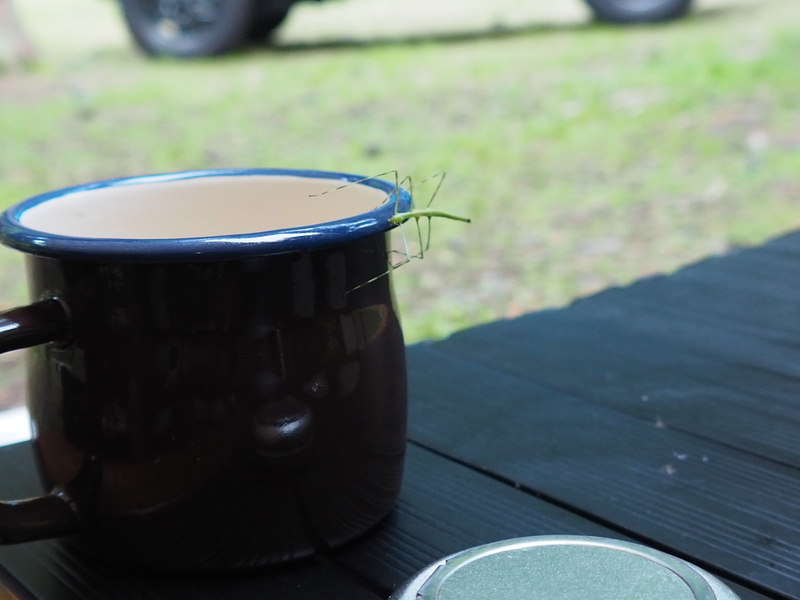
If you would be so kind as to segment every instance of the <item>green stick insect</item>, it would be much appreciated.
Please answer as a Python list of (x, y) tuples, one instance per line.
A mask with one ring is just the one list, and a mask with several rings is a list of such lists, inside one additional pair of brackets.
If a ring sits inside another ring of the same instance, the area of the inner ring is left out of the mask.
[[(389, 223), (399, 227), (403, 245), (403, 250), (390, 249), (390, 254), (397, 254), (403, 257), (399, 262), (389, 262), (389, 268), (384, 272), (368, 280), (349, 290), (348, 294), (373, 282), (387, 275), (396, 269), (416, 259), (424, 259), (425, 253), (429, 250), (431, 241), (431, 221), (435, 218), (442, 218), (470, 224), (471, 219), (443, 211), (430, 208), (445, 179), (444, 172), (425, 179), (419, 182), (419, 186), (433, 180), (437, 182), (428, 202), (421, 209), (415, 206), (414, 183), (409, 175), (398, 181), (399, 176), (397, 171), (389, 171), (375, 176), (349, 183), (329, 191), (334, 192), (347, 186), (378, 178), (394, 175), (395, 189), (394, 197), (400, 199), (400, 188), (406, 188), (411, 196), (411, 205), (410, 210), (398, 212), (396, 203), (394, 213), (389, 219)], [(411, 252), (403, 226), (407, 222), (412, 220), (416, 223), (419, 252)], [(421, 219), (427, 219), (427, 231), (423, 238), (422, 226), (420, 224)]]
[[(413, 218), (416, 223), (420, 246), (420, 252), (413, 255), (408, 252), (406, 254), (407, 260), (400, 265), (405, 264), (414, 258), (424, 259), (424, 252), (429, 249), (431, 236), (431, 219), (436, 218), (444, 218), (470, 224), (471, 219), (442, 211), (430, 208), (444, 181), (446, 175), (444, 172), (421, 181), (424, 183), (433, 179), (438, 179), (437, 184), (425, 208), (416, 208), (414, 204), (413, 183), (409, 175), (396, 185), (397, 190), (408, 182), (408, 187), (412, 197), (411, 210), (404, 212), (397, 212), (388, 220), (394, 225), (402, 225)], [(427, 234), (425, 244), (422, 243), (422, 232), (418, 220), (427, 218)], [(407, 240), (403, 234), (404, 243)], [(405, 249), (408, 250), (407, 243)]]

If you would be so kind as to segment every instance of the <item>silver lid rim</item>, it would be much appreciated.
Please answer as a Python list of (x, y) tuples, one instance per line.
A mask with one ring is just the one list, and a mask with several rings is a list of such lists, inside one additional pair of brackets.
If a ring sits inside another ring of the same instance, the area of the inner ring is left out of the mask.
[(672, 572), (688, 586), (696, 600), (740, 600), (727, 586), (709, 573), (679, 558), (639, 544), (607, 538), (584, 536), (561, 536), (540, 536), (517, 538), (483, 545), (450, 555), (426, 567), (392, 595), (389, 600), (436, 600), (440, 589), (450, 575), (472, 562), (494, 554), (542, 546), (564, 545), (577, 546), (594, 546), (626, 552), (653, 561)]

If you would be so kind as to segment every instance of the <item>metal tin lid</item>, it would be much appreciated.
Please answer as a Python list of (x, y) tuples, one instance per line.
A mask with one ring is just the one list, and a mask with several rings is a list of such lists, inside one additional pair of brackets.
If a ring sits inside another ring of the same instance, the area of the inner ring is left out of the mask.
[(542, 536), (515, 539), (476, 547), (450, 556), (426, 568), (393, 595), (390, 600), (583, 600), (590, 598), (594, 600), (740, 600), (731, 590), (715, 577), (687, 562), (667, 554), (636, 544), (604, 538), (572, 536)]

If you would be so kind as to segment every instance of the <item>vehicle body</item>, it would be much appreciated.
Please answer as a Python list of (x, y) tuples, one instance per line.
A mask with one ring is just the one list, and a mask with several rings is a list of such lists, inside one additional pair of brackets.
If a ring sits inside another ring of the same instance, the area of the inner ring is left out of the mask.
[[(169, 55), (188, 58), (222, 54), (233, 49), (248, 40), (264, 38), (281, 24), (297, 0), (119, 0), (126, 23), (136, 42), (146, 53), (154, 55)], [(630, 23), (664, 21), (679, 18), (688, 12), (694, 0), (584, 0), (599, 20), (618, 23)]]

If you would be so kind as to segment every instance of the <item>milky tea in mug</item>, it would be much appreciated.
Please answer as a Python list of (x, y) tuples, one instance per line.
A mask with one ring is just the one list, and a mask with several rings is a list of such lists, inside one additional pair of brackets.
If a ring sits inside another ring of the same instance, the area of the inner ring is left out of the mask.
[(28, 400), (34, 431), (33, 446), (45, 486), (43, 497), (0, 506), (0, 538), (5, 544), (49, 537), (64, 537), (69, 547), (113, 562), (173, 570), (226, 569), (276, 563), (345, 542), (367, 531), (389, 512), (401, 486), (406, 427), (406, 377), (403, 339), (387, 269), (387, 238), (392, 214), (411, 209), (410, 195), (390, 182), (341, 173), (259, 169), (189, 172), (105, 181), (44, 194), (20, 203), (0, 216), (0, 242), (25, 253), (32, 304), (0, 314), (0, 351), (29, 346)]

